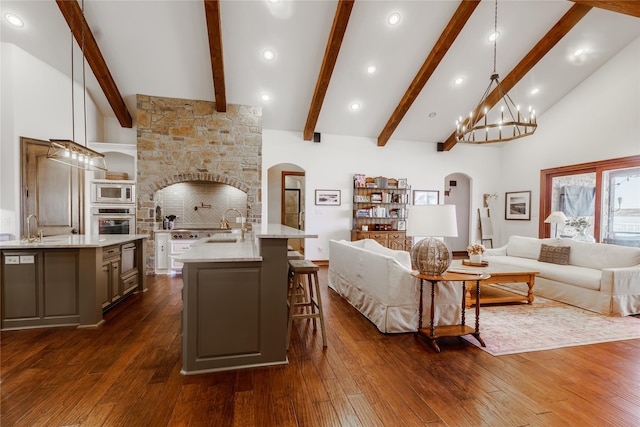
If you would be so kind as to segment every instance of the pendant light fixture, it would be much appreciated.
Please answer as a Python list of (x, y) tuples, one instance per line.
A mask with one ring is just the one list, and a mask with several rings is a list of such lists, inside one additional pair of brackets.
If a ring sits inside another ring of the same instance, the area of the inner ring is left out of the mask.
[[(47, 154), (47, 158), (70, 166), (89, 171), (107, 171), (104, 155), (83, 145), (75, 143), (75, 103), (74, 88), (75, 84), (74, 75), (74, 65), (73, 28), (71, 28), (71, 97), (72, 119), (72, 139), (50, 139), (50, 143)], [(86, 102), (85, 61), (84, 0), (82, 0), (82, 5), (81, 50), (82, 54), (83, 108), (84, 132), (84, 140), (86, 145), (87, 137)]]
[[(493, 41), (494, 45), (493, 54), (493, 72), (490, 77), (490, 83), (476, 108), (470, 112), (467, 118), (460, 117), (456, 122), (456, 128), (455, 135), (457, 142), (461, 142), (477, 144), (505, 142), (534, 134), (537, 127), (535, 111), (531, 107), (524, 113), (520, 111), (520, 106), (515, 104), (507, 92), (501, 85), (496, 67), (497, 36)], [(497, 34), (497, 23), (498, 1), (496, 0), (494, 18), (494, 34)]]

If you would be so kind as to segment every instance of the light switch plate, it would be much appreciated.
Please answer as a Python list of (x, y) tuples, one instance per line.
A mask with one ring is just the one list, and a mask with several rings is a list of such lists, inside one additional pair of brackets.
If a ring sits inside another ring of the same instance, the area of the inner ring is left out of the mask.
[(20, 261), (20, 264), (33, 264), (34, 262), (34, 256), (32, 255), (24, 255), (19, 257)]
[(19, 264), (19, 256), (5, 256), (5, 265), (14, 264)]

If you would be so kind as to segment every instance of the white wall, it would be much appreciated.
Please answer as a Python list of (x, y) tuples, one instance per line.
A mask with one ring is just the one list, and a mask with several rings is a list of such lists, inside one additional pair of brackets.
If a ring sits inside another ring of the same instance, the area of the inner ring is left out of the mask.
[[(440, 198), (441, 203), (455, 205), (458, 233), (458, 237), (447, 237), (444, 239), (451, 251), (465, 251), (469, 243), (474, 243), (480, 239), (476, 213), (470, 210), (471, 183), (469, 178), (466, 174), (456, 173), (444, 177), (445, 190), (451, 190), (448, 197), (442, 193)], [(449, 181), (456, 181), (456, 186), (449, 188)], [(474, 220), (472, 225), (470, 220)], [(474, 224), (476, 228), (471, 228)]]
[[(382, 176), (407, 179), (412, 189), (440, 190), (442, 199), (444, 188), (444, 176), (461, 171), (474, 180), (471, 212), (482, 206), (482, 193), (494, 193), (500, 185), (500, 178), (497, 172), (500, 168), (501, 154), (500, 148), (463, 145), (456, 146), (451, 152), (437, 152), (435, 144), (390, 140), (385, 147), (378, 147), (374, 139), (322, 134), (322, 143), (303, 141), (301, 133), (264, 129), (263, 134), (263, 221), (267, 218), (269, 201), (266, 196), (268, 183), (267, 171), (272, 166), (281, 163), (291, 163), (299, 166), (306, 171), (306, 230), (318, 234), (319, 239), (306, 239), (305, 256), (313, 260), (329, 260), (328, 248), (330, 239), (349, 239), (352, 221), (353, 174), (361, 173), (371, 176)], [(341, 190), (342, 201), (340, 206), (315, 206), (315, 189)], [(473, 227), (477, 227), (477, 215), (473, 215)]]
[[(73, 131), (71, 105), (71, 81), (67, 76), (12, 44), (0, 43), (2, 66), (0, 80), (2, 96), (0, 118), (1, 122), (0, 161), (1, 172), (0, 193), (0, 233), (9, 233), (19, 238), (20, 218), (20, 136), (48, 141), (50, 138), (71, 139)], [(75, 141), (84, 145), (84, 129), (82, 85), (75, 84)], [(91, 99), (87, 96), (87, 140), (98, 139), (97, 129), (102, 127), (101, 120)]]
[(545, 113), (539, 117), (536, 133), (532, 136), (505, 144), (502, 153), (502, 184), (498, 189), (499, 199), (490, 203), (504, 213), (504, 192), (532, 190), (531, 221), (506, 221), (503, 214), (494, 216), (494, 225), (499, 234), (493, 245), (506, 243), (510, 235), (538, 236), (540, 185), (540, 170), (555, 167), (636, 155), (640, 155), (640, 38), (638, 38)]

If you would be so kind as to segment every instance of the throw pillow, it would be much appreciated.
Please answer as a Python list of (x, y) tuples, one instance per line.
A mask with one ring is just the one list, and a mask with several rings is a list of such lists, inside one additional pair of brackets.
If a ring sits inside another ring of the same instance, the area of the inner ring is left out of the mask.
[(570, 246), (556, 246), (541, 244), (540, 254), (537, 261), (551, 263), (562, 265), (569, 265)]

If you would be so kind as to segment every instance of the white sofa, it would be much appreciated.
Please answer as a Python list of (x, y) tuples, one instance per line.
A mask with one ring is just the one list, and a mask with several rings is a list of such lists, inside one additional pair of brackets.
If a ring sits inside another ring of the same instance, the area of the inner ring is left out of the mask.
[[(419, 280), (411, 275), (412, 270), (409, 252), (389, 249), (369, 238), (357, 241), (330, 240), (330, 255), (328, 275), (329, 286), (348, 301), (377, 327), (382, 333), (415, 332), (418, 324)], [(462, 290), (458, 283), (445, 283), (437, 285), (435, 299), (435, 314), (436, 324), (444, 324), (459, 323), (461, 312)], [(430, 284), (425, 281), (423, 297), (423, 326), (428, 328), (430, 308)]]
[[(499, 248), (485, 250), (485, 259), (490, 263), (495, 260), (500, 263), (523, 267), (539, 272), (535, 279), (534, 294), (580, 307), (592, 311), (608, 315), (623, 316), (640, 313), (640, 249), (607, 244), (581, 242), (576, 240), (559, 238), (541, 239), (511, 235), (507, 244)], [(542, 243), (553, 246), (570, 246), (568, 265), (563, 265), (538, 261)], [(513, 286), (523, 291), (526, 290), (526, 284), (514, 284)]]

